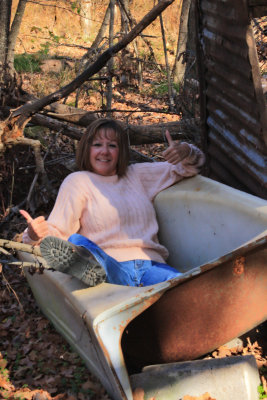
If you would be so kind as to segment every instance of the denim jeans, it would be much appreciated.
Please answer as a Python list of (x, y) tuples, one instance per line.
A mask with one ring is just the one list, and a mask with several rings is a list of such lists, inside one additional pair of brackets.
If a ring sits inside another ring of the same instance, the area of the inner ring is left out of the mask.
[(84, 247), (91, 252), (95, 258), (105, 270), (107, 275), (107, 283), (130, 286), (147, 286), (159, 283), (176, 277), (181, 275), (180, 272), (166, 264), (150, 260), (131, 260), (123, 262), (119, 262), (105, 253), (99, 246), (85, 237), (79, 234), (72, 234), (68, 240), (75, 245)]

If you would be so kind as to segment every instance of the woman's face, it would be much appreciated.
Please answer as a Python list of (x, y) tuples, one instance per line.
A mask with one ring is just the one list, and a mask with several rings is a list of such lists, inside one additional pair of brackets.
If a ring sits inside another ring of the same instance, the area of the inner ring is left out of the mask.
[(101, 128), (96, 134), (93, 140), (92, 144), (90, 148), (90, 162), (93, 172), (100, 175), (105, 176), (109, 176), (116, 175), (117, 171), (117, 166), (119, 154), (119, 147), (117, 142), (116, 133), (111, 129), (107, 129)]

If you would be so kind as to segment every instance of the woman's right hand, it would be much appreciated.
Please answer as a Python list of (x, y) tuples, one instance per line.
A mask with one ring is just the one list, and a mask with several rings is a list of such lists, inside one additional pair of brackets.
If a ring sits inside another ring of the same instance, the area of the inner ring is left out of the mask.
[(28, 212), (24, 210), (20, 210), (20, 214), (26, 219), (28, 226), (28, 234), (31, 240), (36, 241), (38, 241), (43, 238), (49, 234), (48, 224), (44, 217), (42, 216), (33, 219)]

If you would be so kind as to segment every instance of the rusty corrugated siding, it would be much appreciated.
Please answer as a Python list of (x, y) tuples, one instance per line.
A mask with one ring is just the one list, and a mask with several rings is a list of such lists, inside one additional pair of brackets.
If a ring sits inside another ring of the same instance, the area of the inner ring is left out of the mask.
[(205, 93), (207, 136), (207, 150), (209, 162), (209, 175), (214, 178), (267, 199), (267, 141), (266, 106), (260, 80), (260, 75), (255, 44), (249, 18), (247, 3), (243, 0), (200, 0), (200, 40), (203, 53), (205, 81)]

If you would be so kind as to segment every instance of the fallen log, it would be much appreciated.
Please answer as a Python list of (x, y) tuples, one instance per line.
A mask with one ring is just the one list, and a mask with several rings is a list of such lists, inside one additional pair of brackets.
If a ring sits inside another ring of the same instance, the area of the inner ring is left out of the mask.
[(44, 112), (49, 116), (61, 120), (79, 125), (86, 127), (91, 124), (94, 120), (98, 119), (97, 113), (90, 112), (70, 106), (56, 102), (45, 107)]
[[(170, 132), (174, 140), (185, 140), (196, 141), (195, 139), (198, 134), (198, 120), (194, 119), (183, 119), (179, 121), (159, 124), (145, 125), (125, 125), (125, 128), (129, 136), (130, 145), (150, 144), (155, 143), (161, 143), (165, 141), (165, 134), (166, 128)], [(31, 118), (31, 122), (37, 125), (44, 126), (56, 131), (60, 131), (65, 135), (76, 140), (80, 140), (81, 136), (84, 131), (85, 126), (90, 124), (84, 125), (85, 119), (79, 119), (80, 127), (71, 125), (69, 123), (63, 122), (54, 117), (43, 115), (45, 114), (36, 114)], [(78, 119), (78, 113), (74, 115)], [(64, 116), (64, 121), (68, 117)], [(61, 119), (63, 119), (63, 115), (61, 115)], [(80, 117), (83, 114), (79, 113)], [(84, 115), (86, 118), (86, 111)]]

